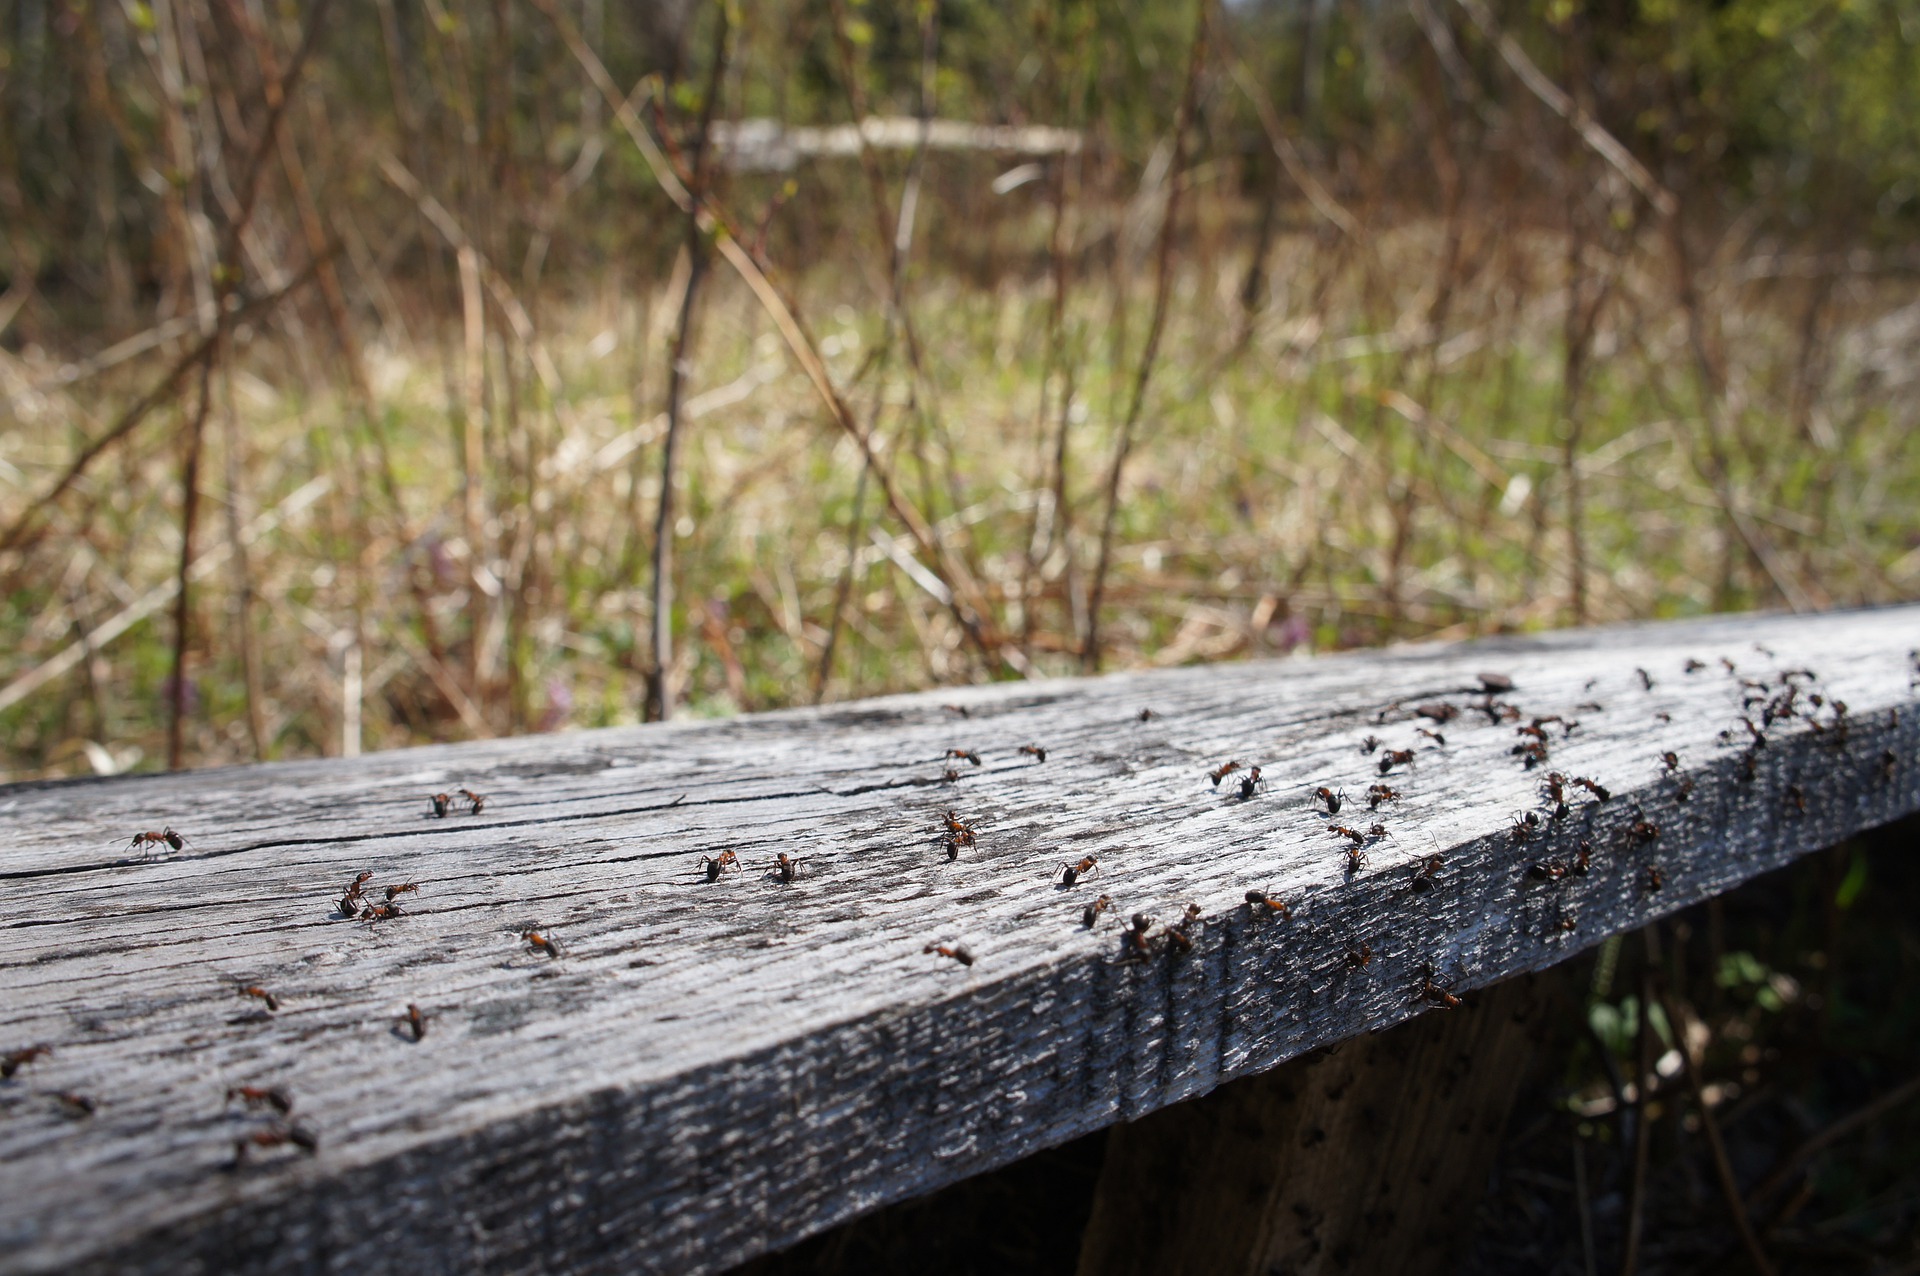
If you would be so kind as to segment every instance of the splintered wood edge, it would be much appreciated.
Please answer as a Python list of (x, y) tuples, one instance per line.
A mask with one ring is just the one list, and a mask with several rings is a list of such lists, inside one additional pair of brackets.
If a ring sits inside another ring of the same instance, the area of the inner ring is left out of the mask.
[[(707, 1271), (1428, 1008), (1427, 973), (1459, 992), (1532, 970), (1920, 806), (1915, 694), (1920, 607), (1812, 618), (1741, 618), (1073, 681), (974, 688), (724, 722), (445, 746), (335, 761), (0, 789), (0, 874), (18, 903), (0, 938), (0, 1052), (45, 1040), (56, 1050), (0, 1085), (0, 1270), (390, 1270), (432, 1268)], [(237, 1136), (281, 1125), (219, 1106), (226, 1085), (284, 1079), (321, 1142), (317, 1155), (271, 1148), (237, 1171), (223, 1167)], [(403, 924), (323, 920), (347, 865), (413, 867), (432, 892)], [(1528, 737), (1469, 708), (1479, 671), (1512, 673), (1524, 715), (1579, 717), (1573, 734), (1549, 723), (1551, 760), (1529, 771), (1510, 752)], [(484, 775), (486, 818), (423, 817), (419, 794)], [(1374, 814), (1363, 806), (1378, 760), (1355, 743), (1374, 735), (1417, 756), (1384, 780), (1407, 795)], [(1603, 780), (1609, 800), (1574, 793), (1557, 819), (1539, 790), (1552, 768)], [(1391, 825), (1351, 877), (1327, 824)], [(123, 840), (167, 820), (195, 840), (182, 854), (142, 860)], [(299, 995), (278, 1017), (239, 1005), (234, 981), (251, 976)], [(804, 848), (811, 867), (793, 889), (759, 877), (775, 850)], [(1263, 767), (1250, 801), (1204, 777), (1228, 758)], [(937, 845), (947, 806), (982, 830), (952, 863)], [(755, 871), (705, 884), (696, 857), (736, 848)], [(1050, 866), (1098, 852), (1102, 871), (1072, 890), (1050, 881)], [(432, 1009), (427, 1040), (413, 1045), (393, 1016), (415, 994)], [(1123, 918), (1137, 907), (1156, 916), (1145, 960), (1132, 960)], [(1796, 713), (1751, 736), (1768, 699), (1798, 681)], [(554, 926), (567, 947), (551, 960), (519, 942), (523, 925)], [(62, 1116), (55, 1095), (80, 1089), (103, 1100), (91, 1117)], [(1188, 951), (1169, 933), (1189, 898), (1201, 908)], [(1354, 803), (1330, 818), (1309, 793), (1325, 782)], [(968, 947), (972, 966), (921, 953), (921, 940)], [(1250, 888), (1290, 902), (1291, 918), (1240, 902)], [(1091, 934), (1078, 915), (1100, 893), (1116, 903)], [(988, 754), (986, 767), (942, 757), (941, 742)], [(1436, 700), (1465, 711), (1445, 724), (1415, 714)], [(411, 992), (431, 970), (460, 996)], [(1050, 749), (1043, 765), (1015, 751), (1036, 740)]]

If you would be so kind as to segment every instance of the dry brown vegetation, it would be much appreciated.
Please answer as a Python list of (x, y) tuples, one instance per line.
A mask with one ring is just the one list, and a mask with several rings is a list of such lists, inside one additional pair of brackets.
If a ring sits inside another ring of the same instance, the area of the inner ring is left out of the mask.
[[(1542, 26), (1518, 7), (1434, 1), (1373, 25), (1342, 4), (1303, 31), (1262, 11), (1152, 5), (1122, 23), (1096, 6), (879, 11), (835, 3), (689, 10), (680, 28), (617, 30), (597, 2), (283, 12), (236, 0), (74, 10), (9, 44), (8, 86), (48, 94), (37, 116), (12, 97), (10, 285), (0, 300), (0, 754), (8, 778), (322, 753), (843, 698), (908, 687), (1750, 607), (1818, 608), (1911, 597), (1919, 580), (1911, 251), (1858, 217), (1727, 182), (1709, 125), (1674, 86), (1588, 61), (1580, 19)], [(717, 146), (718, 124), (768, 114), (830, 122), (888, 112), (1066, 126), (1083, 145), (1037, 159), (913, 145), (756, 174)], [(74, 173), (38, 184), (49, 154), (72, 155)], [(991, 49), (1022, 50), (1011, 82)]]

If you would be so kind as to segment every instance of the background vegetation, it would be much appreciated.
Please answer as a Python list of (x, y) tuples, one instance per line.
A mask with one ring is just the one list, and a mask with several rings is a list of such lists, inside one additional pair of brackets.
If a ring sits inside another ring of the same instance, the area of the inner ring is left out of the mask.
[[(423, 741), (785, 705), (921, 685), (1756, 606), (1814, 608), (1912, 597), (1920, 580), (1920, 449), (1914, 449), (1920, 7), (1914, 0), (1300, 0), (1296, 3), (754, 0), (609, 7), (603, 0), (381, 0), (370, 6), (231, 0), (0, 0), (0, 778), (332, 753)], [(741, 120), (830, 126), (873, 115), (1072, 130), (1074, 148), (871, 147), (770, 171), (724, 143)]]

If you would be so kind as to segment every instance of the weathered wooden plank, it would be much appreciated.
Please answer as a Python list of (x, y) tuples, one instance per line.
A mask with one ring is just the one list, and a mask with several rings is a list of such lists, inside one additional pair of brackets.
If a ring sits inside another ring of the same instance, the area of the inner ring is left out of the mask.
[[(1914, 662), (1920, 607), (1811, 618), (1747, 618), (959, 691), (737, 720), (437, 747), (358, 759), (0, 789), (0, 873), (13, 907), (0, 930), (0, 1051), (45, 1041), (55, 1049), (0, 1085), (0, 1270), (714, 1269), (838, 1221), (1419, 1011), (1424, 968), (1468, 988), (1533, 967), (1920, 805)], [(236, 1084), (285, 1087), (319, 1150), (265, 1149), (233, 1171), (234, 1140), (274, 1124), (222, 1099)], [(1410, 706), (1441, 699), (1465, 708), (1482, 669), (1510, 675), (1519, 724), (1468, 710), (1425, 740)], [(365, 868), (372, 888), (417, 880), (402, 919), (371, 924), (337, 918), (342, 884)], [(1416, 756), (1386, 779), (1403, 797), (1366, 812), (1379, 757), (1358, 747), (1368, 734)], [(1541, 790), (1548, 769), (1596, 778), (1611, 800), (1576, 794), (1556, 821)], [(1528, 771), (1510, 751), (1532, 716), (1553, 716), (1550, 763)], [(1755, 722), (1797, 667), (1814, 671), (1757, 749), (1740, 718)], [(423, 795), (466, 785), (490, 795), (483, 814), (431, 817)], [(1387, 826), (1356, 874), (1326, 825)], [(193, 843), (144, 861), (124, 839), (171, 824)], [(1251, 800), (1205, 774), (1229, 758), (1264, 768)], [(1148, 959), (1130, 960), (1121, 917), (1155, 914)], [(950, 861), (939, 840), (947, 807), (980, 833)], [(1057, 886), (1055, 866), (1092, 853), (1102, 868), (1088, 883)], [(749, 870), (707, 882), (698, 860), (739, 852)], [(1361, 800), (1331, 819), (1309, 797), (1323, 783)], [(1188, 953), (1165, 933), (1190, 901), (1201, 910)], [(1535, 881), (1529, 864), (1571, 865), (1586, 841), (1591, 871)], [(805, 857), (798, 882), (763, 875), (776, 851)], [(542, 956), (519, 938), (531, 926), (559, 938), (564, 956)], [(1243, 901), (1256, 887), (1290, 903), (1291, 920)], [(965, 944), (972, 967), (925, 953), (927, 943)], [(64, 1116), (59, 1091), (95, 1099), (93, 1116)], [(422, 1042), (400, 1024), (409, 1003), (430, 1015)], [(1090, 931), (1080, 912), (1099, 893), (1115, 905)], [(1516, 841), (1511, 816), (1539, 812), (1541, 832)], [(237, 991), (252, 984), (276, 994), (276, 1013)], [(1413, 874), (1438, 853), (1428, 891)]]

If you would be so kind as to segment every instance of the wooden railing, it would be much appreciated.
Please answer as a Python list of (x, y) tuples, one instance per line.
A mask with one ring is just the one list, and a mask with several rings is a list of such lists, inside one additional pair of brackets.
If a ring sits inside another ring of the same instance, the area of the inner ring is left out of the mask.
[(0, 788), (0, 1058), (0, 1270), (717, 1270), (850, 1217), (1180, 1100), (1565, 956), (1863, 829), (1920, 809), (1920, 607), (1803, 618), (1745, 617), (1065, 681), (1005, 684), (737, 719), (431, 747), (348, 759)]

